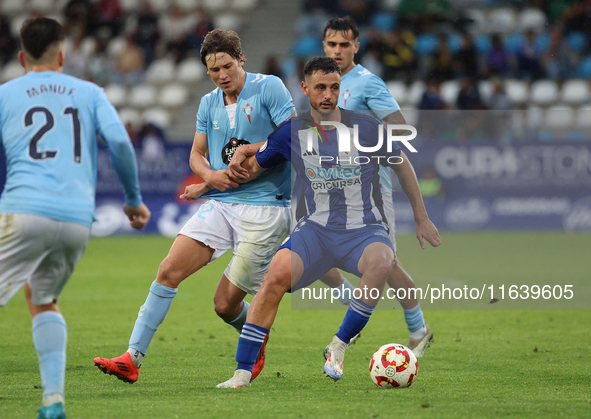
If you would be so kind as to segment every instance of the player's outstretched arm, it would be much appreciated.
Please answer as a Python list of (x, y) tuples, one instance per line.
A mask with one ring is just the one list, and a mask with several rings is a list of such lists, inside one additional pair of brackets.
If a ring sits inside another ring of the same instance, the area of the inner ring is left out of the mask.
[(208, 146), (207, 135), (197, 131), (195, 135), (190, 157), (190, 166), (194, 173), (200, 177), (213, 189), (224, 191), (231, 188), (235, 188), (239, 186), (239, 184), (230, 178), (228, 171), (224, 170), (218, 171), (212, 170), (209, 161), (207, 160), (208, 150)]
[(418, 182), (414, 169), (407, 156), (402, 151), (400, 155), (403, 160), (402, 164), (394, 164), (391, 166), (397, 175), (401, 186), (411, 204), (413, 211), (416, 227), (416, 235), (423, 250), (425, 247), (424, 240), (427, 240), (434, 247), (441, 245), (441, 239), (437, 229), (434, 224), (430, 221), (423, 201)]
[[(265, 142), (243, 145), (237, 148), (228, 166), (230, 176), (242, 183), (243, 183), (251, 179), (252, 174), (255, 174), (260, 167), (257, 163), (256, 165), (251, 161), (246, 161), (249, 157), (254, 156), (264, 143)], [(256, 162), (255, 158), (254, 162)]]
[(143, 203), (136, 207), (132, 207), (127, 204), (124, 204), (123, 209), (124, 213), (126, 214), (130, 221), (131, 226), (135, 229), (142, 229), (147, 224), (151, 217), (151, 213), (147, 206)]

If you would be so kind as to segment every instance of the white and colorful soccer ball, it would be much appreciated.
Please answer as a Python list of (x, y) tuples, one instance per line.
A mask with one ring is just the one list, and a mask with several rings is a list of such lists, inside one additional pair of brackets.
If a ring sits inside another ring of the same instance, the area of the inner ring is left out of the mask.
[(418, 372), (418, 361), (412, 350), (401, 344), (392, 343), (381, 346), (373, 355), (370, 361), (369, 369), (372, 380), (379, 388), (385, 388), (410, 387)]

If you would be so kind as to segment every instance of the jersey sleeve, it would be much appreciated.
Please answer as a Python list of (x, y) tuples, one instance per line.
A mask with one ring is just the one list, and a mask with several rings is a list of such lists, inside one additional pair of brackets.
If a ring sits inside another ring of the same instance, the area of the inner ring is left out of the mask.
[(208, 111), (209, 107), (207, 104), (207, 100), (208, 94), (201, 99), (199, 108), (197, 114), (196, 130), (202, 134), (207, 135)]
[(290, 123), (286, 123), (268, 137), (267, 140), (260, 148), (257, 152), (255, 157), (260, 167), (268, 169), (286, 161), (291, 161), (291, 154), (290, 139), (291, 125)]
[(138, 207), (142, 202), (142, 198), (140, 190), (136, 158), (132, 143), (126, 130), (115, 109), (108, 100), (103, 90), (97, 88), (96, 94), (97, 98), (95, 106), (95, 112), (97, 123), (97, 132), (104, 140), (107, 144), (113, 165), (124, 187), (125, 201), (130, 207)]
[(296, 111), (291, 95), (279, 77), (272, 76), (268, 76), (270, 79), (266, 84), (262, 99), (269, 112), (272, 120), (276, 126), (277, 126), (292, 116)]
[(378, 77), (374, 75), (371, 75), (365, 87), (367, 107), (372, 110), (377, 117), (382, 120), (392, 113), (400, 110), (400, 106), (392, 96), (383, 81)]

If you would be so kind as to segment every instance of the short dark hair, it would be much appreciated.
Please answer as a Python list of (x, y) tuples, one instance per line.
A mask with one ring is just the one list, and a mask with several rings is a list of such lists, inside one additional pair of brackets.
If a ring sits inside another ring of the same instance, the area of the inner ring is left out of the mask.
[(66, 35), (63, 26), (55, 20), (43, 17), (34, 17), (26, 20), (21, 27), (20, 34), (22, 49), (35, 60), (40, 60), (50, 47), (55, 44), (64, 41)]
[(334, 18), (328, 21), (325, 27), (323, 36), (326, 38), (326, 35), (329, 30), (340, 32), (346, 37), (348, 31), (351, 30), (353, 35), (353, 38), (356, 39), (359, 37), (359, 29), (356, 23), (353, 18), (349, 16), (346, 16), (341, 18)]
[(206, 35), (202, 44), (200, 52), (201, 61), (207, 68), (206, 57), (211, 54), (224, 53), (228, 54), (231, 57), (239, 61), (243, 60), (242, 54), (243, 55), (240, 38), (236, 32), (232, 30), (225, 30), (217, 28), (211, 31)]
[(324, 74), (335, 73), (341, 74), (341, 69), (338, 64), (334, 59), (324, 56), (317, 56), (319, 57), (314, 57), (307, 61), (304, 67), (304, 77), (306, 78), (310, 76), (315, 72), (320, 71)]

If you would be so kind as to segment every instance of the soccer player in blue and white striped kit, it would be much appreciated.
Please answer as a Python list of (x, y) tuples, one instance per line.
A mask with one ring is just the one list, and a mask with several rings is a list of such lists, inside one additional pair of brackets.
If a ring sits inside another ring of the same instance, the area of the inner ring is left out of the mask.
[[(350, 16), (330, 19), (325, 27), (323, 44), (325, 53), (328, 57), (335, 59), (342, 71), (341, 86), (338, 104), (343, 109), (361, 111), (375, 116), (386, 124), (404, 125), (406, 122), (398, 104), (389, 92), (384, 82), (377, 76), (359, 64), (355, 64), (354, 58), (359, 49), (359, 30), (354, 20)], [(419, 359), (433, 340), (433, 334), (426, 324), (417, 297), (400, 300), (409, 333), (409, 341), (408, 346)], [(389, 235), (396, 251), (394, 207), (393, 209), (391, 171), (388, 167), (380, 167), (380, 183), (389, 230)], [(395, 263), (388, 277), (388, 285), (395, 289), (403, 288), (410, 289), (415, 288), (414, 281), (402, 266), (397, 254)], [(322, 277), (322, 281), (334, 288), (345, 289), (354, 287), (334, 268)], [(404, 135), (407, 133), (401, 130), (397, 135)], [(340, 301), (345, 301), (341, 295)]]
[(22, 48), (18, 58), (25, 69), (25, 75), (0, 86), (0, 145), (5, 151), (7, 163), (7, 179), (0, 201), (0, 306), (4, 306), (24, 285), (26, 300), (32, 317), (33, 341), (38, 355), (43, 391), (43, 402), (38, 418), (65, 418), (64, 382), (67, 334), (66, 323), (58, 308), (57, 300), (83, 254), (89, 238), (94, 215), (97, 168), (97, 135), (101, 136), (108, 145), (112, 161), (125, 190), (124, 210), (134, 228), (141, 229), (149, 221), (150, 213), (141, 198), (134, 151), (128, 135), (114, 108), (98, 86), (63, 74), (65, 30), (57, 21), (45, 18), (31, 18), (24, 23), (20, 32)]
[[(240, 148), (230, 166), (230, 170), (237, 178), (252, 179), (278, 164), (290, 161), (303, 185), (308, 213), (296, 226), (289, 239), (275, 255), (260, 290), (253, 300), (240, 338), (236, 356), (238, 366), (231, 380), (218, 384), (218, 388), (236, 388), (250, 386), (253, 366), (264, 338), (274, 321), (280, 301), (286, 292), (304, 287), (312, 283), (335, 265), (361, 277), (358, 288), (378, 289), (380, 295), (395, 259), (393, 245), (388, 235), (378, 179), (378, 162), (369, 154), (353, 149), (349, 154), (339, 153), (336, 129), (323, 126), (326, 136), (323, 140), (313, 136), (313, 153), (307, 150), (307, 136), (299, 133), (326, 121), (342, 122), (348, 126), (359, 125), (360, 144), (366, 147), (375, 145), (379, 134), (379, 120), (361, 113), (346, 111), (337, 106), (341, 80), (341, 69), (331, 57), (315, 57), (305, 65), (302, 89), (309, 98), (312, 111), (292, 119), (279, 127), (259, 150), (247, 145)], [(342, 377), (345, 351), (351, 339), (363, 329), (379, 300), (379, 296), (371, 293), (352, 300), (341, 327), (329, 345), (324, 372), (336, 381)], [(389, 152), (384, 144), (377, 154), (389, 158), (388, 163), (400, 178), (413, 209), (419, 240), (425, 240), (437, 247), (441, 241), (437, 230), (428, 217), (412, 166), (400, 148), (395, 144)], [(355, 159), (360, 156), (368, 159), (369, 164), (356, 164)], [(386, 158), (382, 158), (380, 164), (386, 164)]]

